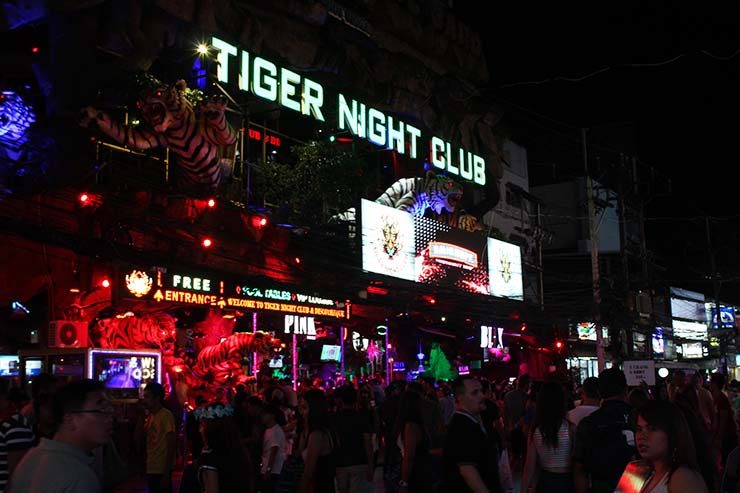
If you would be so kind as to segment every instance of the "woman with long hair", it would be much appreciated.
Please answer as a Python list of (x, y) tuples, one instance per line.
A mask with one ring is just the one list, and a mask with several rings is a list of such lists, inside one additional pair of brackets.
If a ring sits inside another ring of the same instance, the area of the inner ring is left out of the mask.
[(399, 486), (399, 493), (414, 492), (426, 492), (432, 490), (432, 475), (429, 434), (422, 422), (421, 397), (418, 393), (408, 390), (402, 395), (399, 406), (399, 413), (395, 428), (394, 436), (402, 457)]
[(707, 493), (707, 487), (700, 474), (693, 440), (684, 415), (676, 405), (663, 401), (650, 401), (639, 410), (637, 417), (636, 436), (637, 450), (651, 471), (640, 492), (645, 493)]
[(298, 409), (306, 425), (299, 437), (299, 448), (302, 452), (305, 466), (298, 490), (301, 493), (334, 493), (335, 489), (334, 485), (335, 467), (333, 453), (336, 447), (336, 437), (331, 427), (328, 401), (322, 390), (313, 389), (306, 392), (299, 400)]
[(244, 492), (249, 493), (254, 492), (252, 472), (249, 456), (243, 447), (238, 429), (233, 417), (233, 410), (231, 406), (217, 403), (196, 409), (195, 416), (198, 421), (203, 441), (203, 449), (199, 458), (198, 476), (202, 493)]
[(555, 382), (549, 382), (541, 386), (537, 396), (536, 407), (527, 449), (527, 456), (521, 482), (521, 492), (526, 493), (533, 490), (539, 493), (569, 493), (574, 491), (573, 477), (571, 472), (572, 434), (569, 423), (566, 419), (565, 398), (562, 386)]

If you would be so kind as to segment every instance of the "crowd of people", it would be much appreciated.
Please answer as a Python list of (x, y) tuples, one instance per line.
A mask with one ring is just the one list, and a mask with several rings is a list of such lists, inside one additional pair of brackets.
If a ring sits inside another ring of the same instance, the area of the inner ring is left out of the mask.
[[(734, 381), (727, 387), (722, 373), (688, 375), (676, 370), (664, 388), (628, 387), (623, 371), (613, 368), (587, 379), (577, 388), (566, 380), (532, 381), (526, 374), (513, 381), (494, 382), (467, 375), (448, 383), (422, 379), (410, 382), (396, 381), (384, 387), (378, 378), (329, 387), (319, 380), (302, 382), (297, 393), (290, 383), (266, 379), (259, 389), (240, 386), (220, 393), (214, 401), (199, 400), (181, 424), (165, 402), (165, 389), (157, 383), (146, 386), (142, 401), (147, 414), (143, 423), (144, 463), (148, 492), (172, 492), (175, 464), (183, 463), (180, 493), (246, 492), (251, 493), (371, 493), (382, 483), (384, 492), (543, 492), (740, 493), (738, 431), (740, 384)], [(30, 400), (19, 390), (0, 386), (0, 492), (111, 492), (131, 475), (111, 439), (116, 411), (100, 382), (82, 380), (59, 386), (53, 377), (41, 374), (34, 383)]]

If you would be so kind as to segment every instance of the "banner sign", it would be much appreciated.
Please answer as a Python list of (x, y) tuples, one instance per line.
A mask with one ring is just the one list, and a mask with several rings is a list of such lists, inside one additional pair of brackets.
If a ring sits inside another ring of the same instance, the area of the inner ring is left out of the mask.
[(165, 302), (216, 306), (220, 308), (235, 308), (249, 310), (265, 310), (297, 315), (336, 318), (350, 318), (350, 303), (345, 303), (335, 300), (277, 287), (259, 287), (247, 282), (159, 267), (144, 269), (133, 266), (122, 270), (119, 285), (124, 298), (132, 298), (160, 303)]

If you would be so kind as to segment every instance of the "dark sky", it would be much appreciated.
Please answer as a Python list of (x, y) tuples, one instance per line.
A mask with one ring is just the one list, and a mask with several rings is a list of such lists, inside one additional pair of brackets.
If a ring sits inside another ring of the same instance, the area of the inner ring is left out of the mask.
[[(578, 160), (578, 127), (593, 127), (593, 134), (610, 137), (609, 147), (637, 156), (641, 161), (665, 174), (654, 182), (656, 192), (670, 179), (672, 194), (650, 194), (648, 205), (648, 242), (669, 269), (665, 274), (674, 284), (711, 292), (711, 285), (700, 279), (710, 271), (703, 214), (712, 215), (711, 230), (716, 247), (719, 273), (726, 279), (721, 290), (722, 297), (740, 304), (740, 285), (730, 278), (740, 275), (740, 264), (735, 257), (739, 219), (719, 219), (740, 215), (735, 168), (739, 162), (737, 121), (740, 114), (740, 24), (740, 7), (730, 4), (712, 5), (713, 11), (701, 11), (698, 3), (686, 8), (664, 0), (648, 2), (620, 2), (610, 11), (600, 2), (590, 6), (564, 3), (497, 2), (491, 14), (469, 11), (481, 4), (474, 2), (457, 3), (468, 23), (483, 36), (494, 97), (525, 108), (526, 117), (513, 117), (527, 122), (522, 138), (528, 147), (531, 171), (536, 177), (538, 168), (554, 160), (564, 167), (583, 166)], [(590, 77), (582, 78), (601, 69), (608, 69)]]

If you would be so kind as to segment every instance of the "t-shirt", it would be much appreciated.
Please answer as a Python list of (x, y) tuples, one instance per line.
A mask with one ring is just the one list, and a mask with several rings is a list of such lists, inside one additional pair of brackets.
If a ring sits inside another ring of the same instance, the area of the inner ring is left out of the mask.
[(457, 411), (450, 422), (443, 450), (443, 479), (444, 491), (459, 493), (471, 491), (459, 471), (459, 465), (470, 465), (475, 466), (483, 481), (492, 493), (500, 491), (500, 484), (498, 474), (498, 457), (492, 440), (488, 439), (481, 423), (471, 416)]
[(522, 418), (524, 413), (528, 396), (522, 389), (513, 389), (504, 396), (504, 400), (508, 419), (513, 426), (516, 426), (518, 421)]
[(604, 402), (600, 408), (581, 420), (576, 430), (574, 454), (574, 461), (583, 465), (591, 478), (592, 486), (591, 493), (609, 493), (613, 492), (625, 467), (635, 457), (635, 450), (634, 431), (631, 426), (631, 419), (632, 409), (625, 401), (609, 400)]
[(596, 411), (600, 406), (584, 405), (579, 405), (567, 413), (567, 420), (575, 426), (576, 428), (582, 419)]
[(8, 478), (8, 452), (18, 452), (29, 449), (33, 446), (35, 439), (34, 434), (26, 418), (20, 414), (16, 414), (0, 424), (0, 493), (4, 492)]
[(336, 460), (336, 466), (339, 467), (367, 464), (367, 457), (363, 434), (373, 434), (373, 425), (370, 417), (367, 413), (361, 414), (357, 410), (350, 409), (344, 409), (337, 412), (335, 416), (335, 424), (339, 445), (337, 449)]
[(167, 434), (175, 432), (174, 418), (171, 412), (167, 409), (162, 407), (155, 413), (148, 416), (145, 424), (147, 444), (147, 451), (146, 472), (149, 474), (159, 474), (170, 473), (166, 470), (167, 450)]
[(92, 468), (93, 456), (72, 445), (54, 440), (42, 438), (39, 446), (32, 449), (26, 454), (15, 469), (9, 488), (9, 493), (100, 493), (101, 489), (99, 481)]
[(272, 427), (265, 430), (263, 443), (261, 469), (261, 473), (266, 474), (272, 447), (278, 448), (273, 465), (271, 470), (271, 474), (281, 474), (283, 463), (285, 459), (286, 440), (285, 435), (281, 427), (277, 424)]

